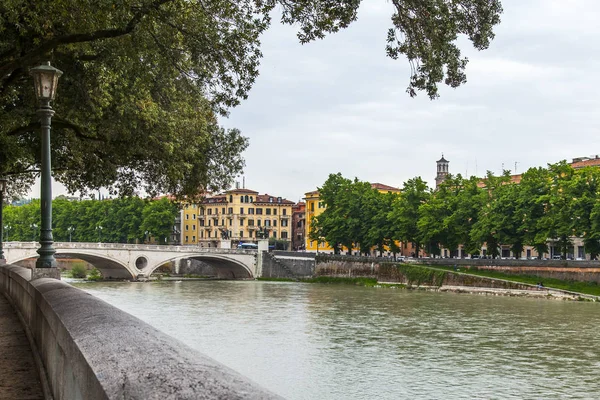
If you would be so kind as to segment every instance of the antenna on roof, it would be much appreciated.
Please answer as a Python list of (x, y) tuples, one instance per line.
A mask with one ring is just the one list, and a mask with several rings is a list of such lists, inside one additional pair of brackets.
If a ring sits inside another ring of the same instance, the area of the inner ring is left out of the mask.
[(515, 161), (514, 165), (515, 164), (514, 173), (516, 176), (517, 172), (517, 168), (518, 162), (516, 161)]
[(242, 188), (245, 189), (245, 176), (243, 176), (243, 181)]

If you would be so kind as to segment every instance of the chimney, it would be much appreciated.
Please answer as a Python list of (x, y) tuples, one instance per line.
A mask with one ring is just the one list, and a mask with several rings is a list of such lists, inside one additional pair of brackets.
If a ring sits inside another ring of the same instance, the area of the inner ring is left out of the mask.
[(235, 184), (236, 189), (239, 189), (240, 188), (240, 184), (239, 181), (236, 181), (236, 186)]

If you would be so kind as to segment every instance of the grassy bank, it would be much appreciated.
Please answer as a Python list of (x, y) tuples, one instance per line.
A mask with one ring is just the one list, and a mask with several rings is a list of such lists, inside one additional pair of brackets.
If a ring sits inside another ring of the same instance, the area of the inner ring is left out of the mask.
[(289, 282), (316, 283), (327, 284), (345, 284), (359, 286), (373, 287), (378, 285), (377, 279), (373, 278), (353, 277), (336, 277), (320, 276), (322, 277), (306, 278), (297, 279), (287, 278), (264, 278), (266, 277), (257, 278), (257, 280), (262, 281)]
[[(509, 274), (497, 271), (485, 270), (480, 270), (476, 268), (467, 269), (463, 267), (458, 269), (458, 272), (470, 275), (500, 279), (521, 283), (536, 285), (540, 282), (543, 282), (543, 285), (548, 288), (558, 289), (586, 294), (600, 296), (600, 286), (594, 282), (586, 282), (568, 281), (552, 278), (542, 278), (537, 276)], [(447, 271), (455, 272), (454, 267), (436, 266), (428, 266), (429, 268)]]

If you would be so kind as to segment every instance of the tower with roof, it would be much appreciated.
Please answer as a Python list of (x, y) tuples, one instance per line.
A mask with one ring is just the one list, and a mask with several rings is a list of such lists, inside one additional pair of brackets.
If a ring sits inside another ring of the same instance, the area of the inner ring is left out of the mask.
[(435, 180), (436, 184), (436, 188), (444, 181), (447, 176), (449, 172), (449, 161), (444, 158), (444, 157), (442, 152), (442, 156), (440, 160), (436, 161), (437, 167), (437, 174)]

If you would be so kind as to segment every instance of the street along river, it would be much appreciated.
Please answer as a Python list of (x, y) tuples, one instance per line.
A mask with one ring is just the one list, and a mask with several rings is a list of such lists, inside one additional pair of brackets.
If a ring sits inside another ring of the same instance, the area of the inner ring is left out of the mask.
[(184, 282), (123, 283), (73, 283), (79, 287), (130, 313), (247, 376), (266, 388), (289, 399), (501, 399), (598, 398), (600, 391), (600, 305), (593, 303), (414, 291), (384, 288), (369, 288), (339, 285), (262, 282), (256, 281), (188, 281)]

